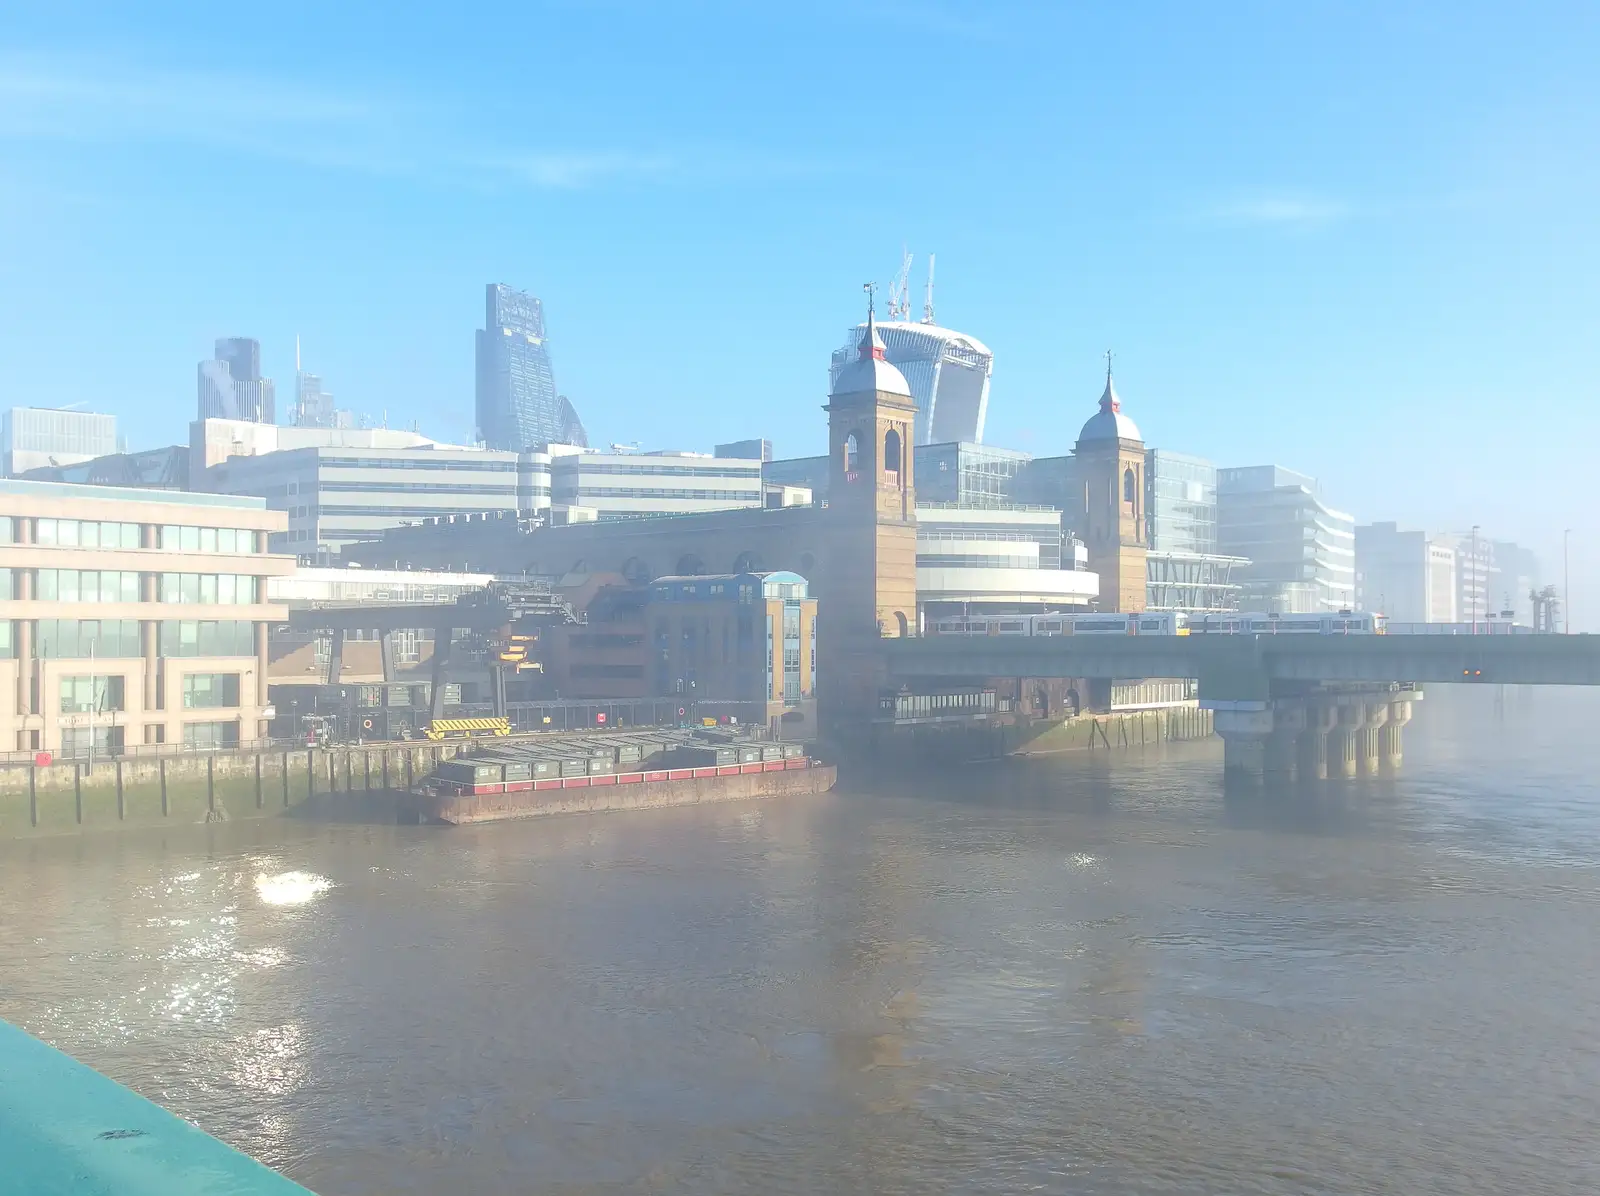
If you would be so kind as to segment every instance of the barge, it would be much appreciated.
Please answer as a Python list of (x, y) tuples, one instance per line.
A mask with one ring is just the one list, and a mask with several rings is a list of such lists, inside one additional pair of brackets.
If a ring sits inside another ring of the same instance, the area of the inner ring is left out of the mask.
[(448, 826), (568, 813), (657, 808), (713, 802), (821, 794), (835, 787), (836, 767), (811, 758), (800, 743), (700, 742), (674, 737), (605, 735), (581, 739), (499, 746), (455, 757), (410, 792), (419, 820)]

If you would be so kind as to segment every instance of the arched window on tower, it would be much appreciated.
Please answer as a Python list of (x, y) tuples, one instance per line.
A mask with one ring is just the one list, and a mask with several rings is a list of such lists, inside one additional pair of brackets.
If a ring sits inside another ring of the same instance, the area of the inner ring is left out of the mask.
[(1131, 505), (1135, 503), (1136, 495), (1136, 485), (1134, 472), (1130, 467), (1125, 469), (1123, 477), (1123, 503)]
[(885, 481), (898, 484), (901, 465), (901, 437), (897, 430), (891, 428), (885, 435), (883, 456)]
[(843, 446), (843, 469), (848, 478), (856, 472), (859, 466), (859, 442), (855, 432), (851, 432), (846, 436)]

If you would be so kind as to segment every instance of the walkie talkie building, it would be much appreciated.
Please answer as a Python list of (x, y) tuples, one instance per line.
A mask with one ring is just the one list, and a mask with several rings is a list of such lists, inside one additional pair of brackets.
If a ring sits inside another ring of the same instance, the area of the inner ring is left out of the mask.
[[(875, 324), (885, 346), (886, 359), (900, 370), (909, 384), (918, 407), (915, 432), (916, 444), (956, 442), (982, 443), (992, 364), (992, 352), (977, 339), (931, 323), (887, 321)], [(829, 391), (840, 370), (854, 359), (865, 325), (852, 328), (843, 347), (833, 353), (829, 378)]]

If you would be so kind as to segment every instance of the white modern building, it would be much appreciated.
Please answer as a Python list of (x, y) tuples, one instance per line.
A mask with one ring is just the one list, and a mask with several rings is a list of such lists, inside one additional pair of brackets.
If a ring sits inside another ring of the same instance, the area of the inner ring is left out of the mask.
[(917, 504), (917, 578), (918, 604), (926, 618), (943, 613), (1030, 610), (1086, 609), (1098, 593), (1098, 576), (1085, 570), (1085, 546), (1063, 532), (1060, 512), (1049, 508), (964, 508), (951, 504)]
[(1359, 526), (1355, 531), (1356, 609), (1382, 613), (1395, 623), (1453, 623), (1457, 621), (1458, 580), (1457, 575), (1458, 554), (1452, 543), (1419, 530), (1403, 530), (1394, 522), (1380, 522)]
[(1353, 516), (1323, 504), (1315, 479), (1281, 467), (1269, 465), (1218, 470), (1217, 548), (1222, 555), (1246, 558), (1250, 562), (1236, 576), (1241, 585), (1240, 608), (1288, 614), (1353, 609), (1355, 601), (1355, 528)]
[(14, 477), (32, 469), (76, 464), (119, 452), (115, 415), (46, 408), (13, 407), (0, 414), (0, 470), (8, 477)]
[[(874, 324), (885, 346), (885, 358), (903, 374), (918, 407), (915, 435), (916, 445), (963, 441), (975, 444), (982, 442), (994, 354), (974, 337), (931, 323), (891, 320)], [(852, 327), (843, 346), (832, 354), (828, 393), (833, 393), (839, 373), (855, 360), (867, 325)]]
[(327, 567), (298, 568), (294, 573), (268, 578), (268, 601), (291, 606), (394, 603), (419, 604), (452, 604), (464, 595), (483, 591), (495, 581), (492, 574)]
[(407, 449), (320, 447), (285, 449), (256, 456), (233, 457), (204, 471), (202, 485), (214, 493), (262, 496), (270, 508), (288, 513), (288, 529), (271, 537), (270, 551), (293, 553), (304, 562), (330, 562), (345, 545), (381, 538), (384, 530), (434, 517), (493, 512), (516, 514), (519, 510), (519, 453), (441, 446)]
[(589, 510), (599, 521), (646, 516), (688, 514), (765, 505), (760, 458), (727, 458), (689, 452), (595, 453), (576, 446), (547, 444), (541, 450), (548, 460), (551, 500), (555, 507)]

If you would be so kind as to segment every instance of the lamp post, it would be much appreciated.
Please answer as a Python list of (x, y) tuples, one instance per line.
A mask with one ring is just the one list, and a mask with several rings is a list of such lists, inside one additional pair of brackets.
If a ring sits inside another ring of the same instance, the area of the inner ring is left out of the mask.
[(1570, 634), (1571, 611), (1570, 593), (1569, 543), (1572, 529), (1568, 528), (1563, 531), (1563, 574), (1562, 615), (1563, 633)]
[(1468, 596), (1471, 607), (1472, 634), (1476, 636), (1478, 617), (1477, 580), (1478, 574), (1477, 542), (1479, 530), (1479, 525), (1473, 525), (1471, 529), (1470, 576), (1470, 587)]

